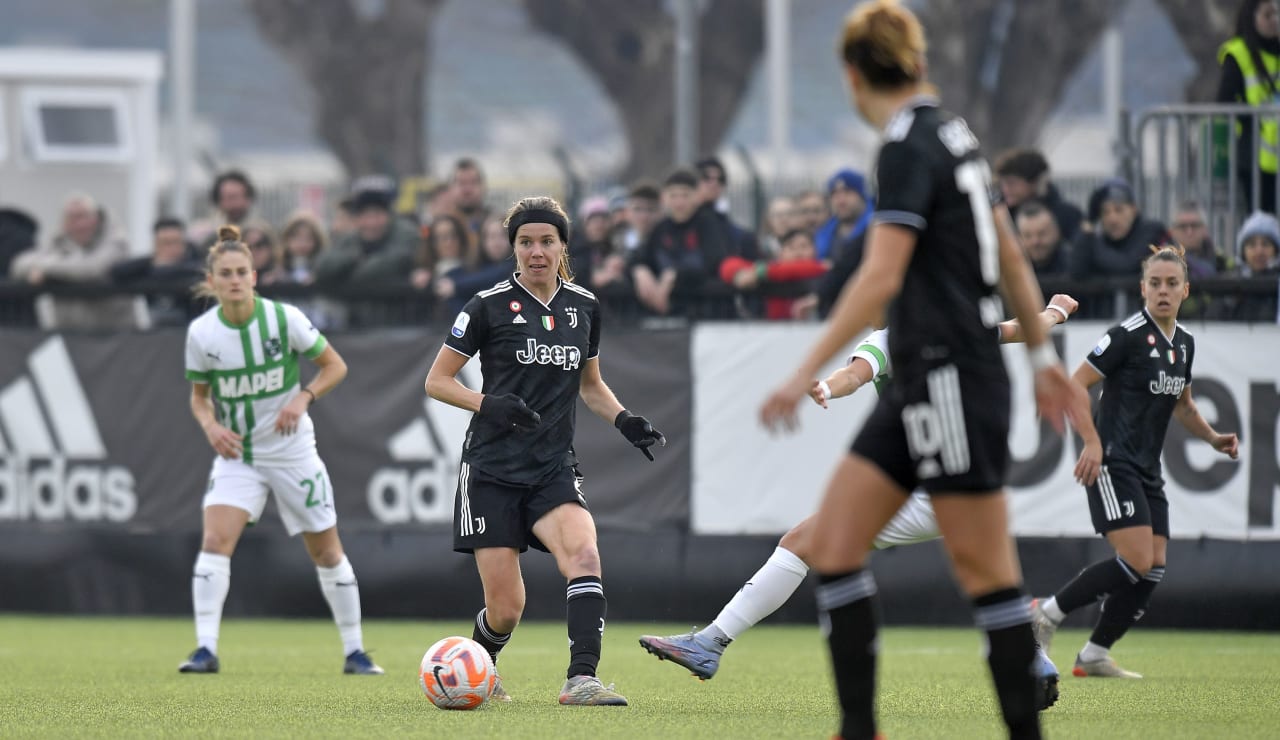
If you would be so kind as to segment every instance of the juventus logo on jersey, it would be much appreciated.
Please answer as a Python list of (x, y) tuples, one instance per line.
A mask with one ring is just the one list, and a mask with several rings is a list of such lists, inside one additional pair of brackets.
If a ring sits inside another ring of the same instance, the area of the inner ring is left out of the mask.
[(576, 307), (567, 307), (565, 310), (569, 320), (569, 326), (572, 328), (576, 328), (578, 324), (578, 316)]

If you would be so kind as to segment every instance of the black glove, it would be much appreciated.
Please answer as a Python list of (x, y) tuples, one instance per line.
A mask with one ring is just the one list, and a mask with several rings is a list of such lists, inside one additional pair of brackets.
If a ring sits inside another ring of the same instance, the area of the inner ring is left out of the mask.
[(540, 415), (528, 407), (523, 399), (514, 394), (505, 394), (500, 396), (484, 395), (478, 414), (496, 424), (505, 428), (513, 429), (519, 432), (531, 432), (540, 424)]
[(655, 442), (662, 446), (666, 444), (665, 436), (653, 427), (645, 417), (632, 415), (628, 410), (622, 410), (615, 419), (614, 425), (632, 445), (636, 447), (651, 461), (655, 459), (649, 449)]

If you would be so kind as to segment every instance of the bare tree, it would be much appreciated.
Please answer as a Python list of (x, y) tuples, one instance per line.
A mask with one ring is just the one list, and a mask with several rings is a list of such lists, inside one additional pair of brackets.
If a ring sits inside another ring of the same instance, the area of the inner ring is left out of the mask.
[(1197, 73), (1186, 86), (1185, 97), (1188, 102), (1212, 102), (1216, 94), (1220, 67), (1217, 60), (1217, 51), (1220, 45), (1234, 35), (1236, 15), (1242, 0), (1202, 0), (1198, 2), (1185, 2), (1181, 0), (1156, 0), (1169, 19), (1188, 53), (1198, 66)]
[[(674, 86), (675, 28), (673, 18), (666, 12), (664, 0), (629, 0), (625, 2), (600, 2), (596, 0), (524, 0), (534, 27), (564, 43), (599, 81), (616, 106), (630, 146), (629, 159), (620, 176), (625, 180), (640, 175), (655, 176), (669, 168), (674, 160)], [(701, 18), (699, 42), (699, 117), (698, 150), (710, 151), (718, 147), (735, 116), (763, 47), (763, 5), (762, 1), (710, 0)]]
[(429, 161), (425, 130), (426, 80), (430, 41), (429, 30), (444, 0), (383, 0), (382, 4), (363, 3), (358, 0), (248, 0), (260, 32), (298, 68), (308, 82), (315, 109), (316, 132), (340, 160), (351, 177), (375, 172), (394, 176), (426, 173)]
[(1034, 146), (1047, 117), (1056, 106), (1068, 81), (1122, 6), (1114, 0), (1038, 0), (1029, 3), (1012, 0), (929, 0), (920, 15), (930, 41), (929, 56), (930, 79), (939, 86), (946, 107), (964, 116), (988, 152), (993, 153), (1011, 146)]

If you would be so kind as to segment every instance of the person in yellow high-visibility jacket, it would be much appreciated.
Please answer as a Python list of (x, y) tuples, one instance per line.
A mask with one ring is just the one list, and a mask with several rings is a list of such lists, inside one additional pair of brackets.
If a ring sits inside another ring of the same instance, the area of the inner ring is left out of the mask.
[[(1252, 106), (1272, 105), (1280, 101), (1277, 80), (1280, 75), (1280, 11), (1275, 0), (1243, 0), (1237, 17), (1236, 34), (1219, 48), (1218, 59), (1221, 66), (1221, 75), (1216, 101), (1226, 103), (1246, 103)], [(1259, 208), (1274, 213), (1276, 209), (1276, 175), (1280, 152), (1280, 116), (1262, 118), (1257, 125), (1259, 141), (1255, 147), (1253, 121), (1244, 118), (1237, 127), (1237, 173), (1242, 182), (1247, 209)], [(1255, 166), (1260, 171), (1257, 207), (1253, 203), (1253, 170)]]

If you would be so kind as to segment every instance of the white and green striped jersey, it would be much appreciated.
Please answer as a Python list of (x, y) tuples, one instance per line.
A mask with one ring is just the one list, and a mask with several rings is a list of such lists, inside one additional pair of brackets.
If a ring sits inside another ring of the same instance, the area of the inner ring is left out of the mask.
[(274, 428), (279, 413), (290, 400), (300, 392), (298, 353), (314, 359), (325, 350), (327, 341), (298, 308), (256, 296), (254, 313), (246, 323), (238, 326), (229, 322), (217, 306), (190, 322), (186, 345), (186, 378), (191, 382), (209, 384), (218, 421), (243, 437), (242, 461), (249, 464), (278, 464), (307, 458), (315, 453), (314, 427), (308, 414), (303, 414), (293, 435), (279, 435)]
[(862, 358), (870, 364), (873, 371), (872, 382), (877, 394), (881, 393), (883, 385), (889, 381), (891, 374), (891, 366), (889, 358), (888, 341), (889, 333), (887, 327), (873, 332), (858, 344), (849, 359), (849, 363), (858, 358)]

